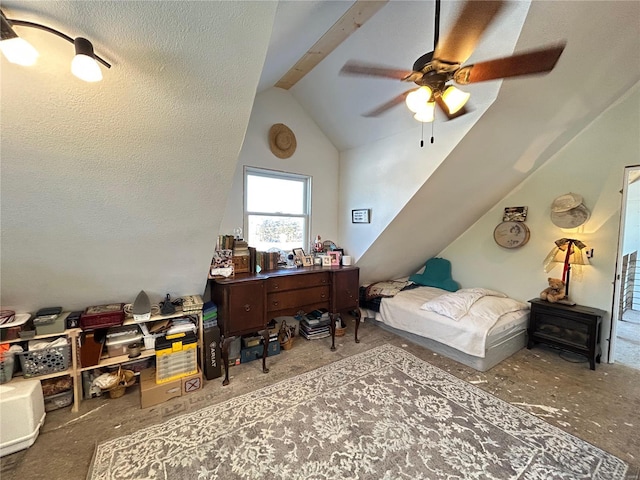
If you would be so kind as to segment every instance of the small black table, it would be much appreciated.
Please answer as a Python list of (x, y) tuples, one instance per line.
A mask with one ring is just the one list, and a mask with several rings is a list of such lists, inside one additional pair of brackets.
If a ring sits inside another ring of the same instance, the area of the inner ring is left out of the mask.
[(586, 355), (589, 361), (591, 370), (595, 370), (595, 362), (600, 363), (601, 354), (600, 337), (600, 329), (603, 317), (607, 314), (604, 310), (580, 305), (566, 305), (558, 303), (552, 303), (536, 298), (529, 301), (531, 308), (528, 332), (528, 344), (526, 348), (530, 349), (538, 342), (556, 346), (562, 349), (576, 353)]

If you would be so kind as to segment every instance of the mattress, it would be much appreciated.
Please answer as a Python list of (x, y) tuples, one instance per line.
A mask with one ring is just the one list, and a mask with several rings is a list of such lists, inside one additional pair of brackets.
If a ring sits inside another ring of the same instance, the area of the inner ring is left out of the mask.
[(451, 292), (429, 287), (421, 287), (415, 289), (403, 291), (391, 298), (384, 298), (381, 303), (379, 312), (365, 311), (365, 316), (371, 317), (385, 325), (397, 330), (433, 340), (452, 349), (474, 357), (484, 358), (488, 350), (499, 345), (525, 331), (527, 327), (529, 312), (527, 308), (503, 314), (490, 326), (486, 323), (481, 324), (464, 318), (457, 321), (440, 314), (423, 310), (419, 307), (427, 301)]

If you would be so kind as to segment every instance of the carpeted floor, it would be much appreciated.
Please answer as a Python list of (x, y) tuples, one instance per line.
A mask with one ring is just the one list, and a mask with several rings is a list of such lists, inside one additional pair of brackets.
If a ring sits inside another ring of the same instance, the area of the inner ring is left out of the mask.
[(621, 460), (455, 377), (395, 346), (384, 345), (237, 397), (100, 444), (96, 449), (90, 480), (135, 479), (318, 479), (322, 478), (381, 479), (472, 479), (476, 478), (581, 479), (615, 480), (624, 478), (627, 467)]

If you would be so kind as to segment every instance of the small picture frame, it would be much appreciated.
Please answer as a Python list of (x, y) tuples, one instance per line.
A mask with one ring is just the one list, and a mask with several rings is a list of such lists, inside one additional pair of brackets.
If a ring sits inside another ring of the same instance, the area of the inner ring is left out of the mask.
[(515, 221), (522, 222), (526, 221), (528, 207), (523, 206), (521, 207), (507, 207), (504, 209), (503, 222), (510, 221)]
[(370, 209), (356, 209), (352, 210), (352, 223), (370, 223), (371, 211)]
[(305, 256), (305, 253), (303, 249), (301, 248), (294, 248), (293, 250), (293, 254), (295, 257), (302, 258)]
[(329, 251), (328, 254), (331, 260), (331, 266), (338, 266), (340, 265), (341, 253), (338, 251), (333, 250), (335, 251)]
[(306, 255), (302, 257), (302, 265), (305, 267), (309, 266), (313, 266), (313, 256), (307, 255)]
[(323, 257), (322, 255), (322, 266), (325, 267), (331, 267), (332, 265), (332, 257), (328, 255), (324, 255)]

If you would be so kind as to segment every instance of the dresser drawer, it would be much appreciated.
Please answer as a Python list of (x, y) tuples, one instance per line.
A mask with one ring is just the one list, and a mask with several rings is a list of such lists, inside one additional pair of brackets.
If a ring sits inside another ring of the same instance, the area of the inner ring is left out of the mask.
[(269, 278), (266, 282), (267, 293), (300, 289), (305, 289), (311, 287), (329, 285), (329, 272), (317, 272), (319, 273), (301, 274), (294, 274), (286, 276)]
[(289, 309), (298, 309), (303, 306), (321, 303), (328, 303), (330, 296), (330, 290), (328, 285), (324, 286), (307, 288), (267, 294), (267, 312), (279, 311)]

